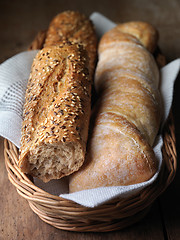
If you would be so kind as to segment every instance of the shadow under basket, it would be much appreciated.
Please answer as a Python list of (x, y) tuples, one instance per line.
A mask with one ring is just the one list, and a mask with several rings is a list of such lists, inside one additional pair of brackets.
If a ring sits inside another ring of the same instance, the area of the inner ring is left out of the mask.
[[(18, 166), (18, 161), (19, 155), (18, 148), (7, 139), (4, 140), (4, 148), (5, 162), (10, 182), (16, 187), (18, 193), (27, 200), (32, 210), (45, 222), (57, 228), (70, 231), (85, 232), (106, 232), (121, 229), (130, 225), (138, 221), (144, 217), (157, 197), (165, 191), (165, 190), (172, 181), (176, 173), (177, 161), (175, 130), (172, 112), (172, 110), (163, 129), (163, 146), (162, 150), (163, 158), (163, 162), (161, 170), (157, 179), (153, 184), (147, 187), (140, 192), (130, 197), (122, 199), (115, 199), (103, 205), (93, 208), (84, 207), (74, 202), (48, 193), (34, 185), (34, 184), (30, 177), (23, 173), (21, 171)], [(42, 48), (45, 38), (45, 32), (40, 32), (32, 43), (29, 49), (38, 49)], [(164, 61), (162, 56), (160, 56), (160, 62)]]

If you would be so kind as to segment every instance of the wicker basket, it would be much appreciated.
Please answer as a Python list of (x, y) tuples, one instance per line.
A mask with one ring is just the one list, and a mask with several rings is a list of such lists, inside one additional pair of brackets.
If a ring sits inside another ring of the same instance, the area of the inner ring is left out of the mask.
[[(116, 199), (100, 206), (93, 208), (84, 207), (72, 201), (64, 199), (60, 197), (52, 195), (35, 186), (31, 178), (22, 172), (18, 167), (18, 150), (14, 144), (5, 139), (4, 144), (4, 148), (5, 162), (9, 179), (16, 188), (18, 193), (27, 200), (32, 210), (45, 222), (57, 228), (65, 230), (81, 232), (79, 231), (88, 232), (106, 232), (121, 229), (136, 222), (145, 216), (154, 200), (165, 190), (172, 181), (176, 172), (176, 148), (175, 131), (172, 113), (171, 112), (163, 130), (163, 140), (164, 142), (162, 151), (163, 153), (163, 164), (157, 180), (151, 185), (142, 190), (141, 192), (131, 197), (124, 199)], [(32, 49), (38, 49), (42, 47), (45, 37), (45, 32), (40, 32), (29, 48)], [(158, 60), (160, 65), (164, 65), (164, 58), (160, 55), (158, 55)]]

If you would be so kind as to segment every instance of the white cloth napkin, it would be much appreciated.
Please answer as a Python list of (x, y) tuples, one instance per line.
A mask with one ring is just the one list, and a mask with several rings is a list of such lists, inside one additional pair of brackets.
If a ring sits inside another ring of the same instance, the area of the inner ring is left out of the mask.
[(18, 147), (20, 147), (21, 128), (22, 120), (22, 112), (24, 101), (24, 97), (27, 84), (33, 59), (38, 51), (36, 50), (34, 51), (28, 51), (20, 53), (7, 60), (0, 65), (0, 135), (14, 143)]
[[(25, 91), (33, 59), (38, 51), (29, 51), (23, 52), (7, 60), (0, 65), (0, 135), (14, 143), (18, 147), (20, 147), (20, 137), (22, 118), (22, 107), (23, 109)], [(48, 183), (44, 183), (36, 178), (34, 180), (36, 185), (50, 193), (55, 195), (59, 195), (64, 198), (68, 199), (87, 207), (95, 207), (117, 197), (122, 198), (134, 194), (154, 182), (158, 175), (161, 167), (162, 159), (161, 149), (163, 141), (160, 134), (156, 140), (154, 150), (159, 163), (159, 167), (157, 172), (149, 181), (129, 186), (119, 186), (98, 188), (69, 194), (68, 191), (68, 179), (67, 177), (60, 180), (53, 180)], [(172, 104), (174, 83), (180, 69), (180, 59), (177, 59), (161, 69), (161, 84), (160, 88), (164, 104), (164, 109), (163, 124), (167, 118)], [(115, 23), (114, 23), (99, 13), (93, 13), (90, 17), (94, 24), (99, 38), (108, 30), (115, 26)]]

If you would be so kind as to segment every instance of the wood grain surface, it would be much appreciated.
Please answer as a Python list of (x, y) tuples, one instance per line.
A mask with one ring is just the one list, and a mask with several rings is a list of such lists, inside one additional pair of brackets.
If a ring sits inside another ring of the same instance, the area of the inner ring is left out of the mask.
[[(49, 22), (56, 14), (65, 10), (77, 10), (88, 15), (95, 11), (100, 12), (109, 18), (116, 22), (122, 22), (136, 20), (140, 20), (150, 22), (158, 29), (160, 38), (159, 45), (168, 62), (180, 57), (180, 0), (129, 0), (123, 1), (113, 0), (109, 1), (103, 0), (90, 0), (86, 1), (78, 0), (71, 1), (67, 0), (58, 1), (54, 0), (49, 1), (45, 0), (33, 0), (29, 1), (17, 0), (0, 0), (0, 63), (17, 53), (26, 50), (34, 38), (38, 31), (47, 29)], [(136, 239), (141, 240), (164, 240), (171, 239), (176, 240), (180, 239), (180, 172), (178, 168), (176, 177), (165, 193), (156, 200), (149, 212), (143, 220), (123, 230), (109, 233), (77, 233), (64, 231), (56, 229), (42, 221), (30, 208), (26, 200), (19, 196), (14, 186), (9, 182), (4, 163), (3, 148), (3, 138), (0, 138), (0, 214), (0, 240), (55, 240), (59, 239), (68, 240), (72, 240), (76, 239), (81, 240), (92, 240), (111, 239), (132, 240)], [(179, 159), (180, 139), (180, 113), (179, 109), (180, 97), (180, 75), (175, 84), (173, 107), (173, 112), (175, 121), (177, 144), (178, 159)]]

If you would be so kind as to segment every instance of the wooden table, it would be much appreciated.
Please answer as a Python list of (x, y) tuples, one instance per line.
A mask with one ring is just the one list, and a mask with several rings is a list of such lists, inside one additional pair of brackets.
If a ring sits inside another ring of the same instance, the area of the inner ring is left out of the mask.
[[(160, 1), (153, 0), (149, 1), (145, 0), (131, 0), (121, 1), (115, 0), (107, 1), (103, 0), (75, 1), (57, 1), (53, 0), (49, 1), (37, 0), (25, 1), (21, 0), (17, 1), (10, 1), (0, 0), (0, 63), (17, 53), (27, 49), (27, 48), (39, 30), (46, 29), (50, 20), (58, 13), (69, 9), (74, 10), (78, 10), (88, 15), (95, 11), (99, 11), (114, 21), (119, 22), (134, 20), (141, 20), (150, 22), (156, 26), (159, 31), (160, 37), (159, 45), (166, 57), (168, 62), (180, 56), (180, 0), (158, 0)], [(89, 240), (112, 239), (114, 240), (119, 239), (123, 240), (139, 239), (154, 240), (171, 239), (176, 240), (180, 239), (180, 196), (179, 192), (180, 186), (180, 173), (178, 169), (175, 179), (163, 195), (156, 200), (147, 216), (140, 222), (123, 230), (109, 233), (76, 233), (59, 230), (54, 228), (40, 220), (38, 216), (33, 213), (26, 201), (18, 195), (15, 188), (11, 184), (8, 179), (4, 163), (3, 148), (3, 139), (0, 137), (0, 187), (1, 191), (0, 198), (0, 240), (22, 240), (37, 239), (41, 240), (70, 239), (84, 239)], [(180, 136), (180, 121), (179, 106), (180, 94), (177, 93), (180, 91), (180, 77), (178, 77), (175, 87), (173, 106), (173, 111), (175, 118), (178, 157), (179, 156)]]

